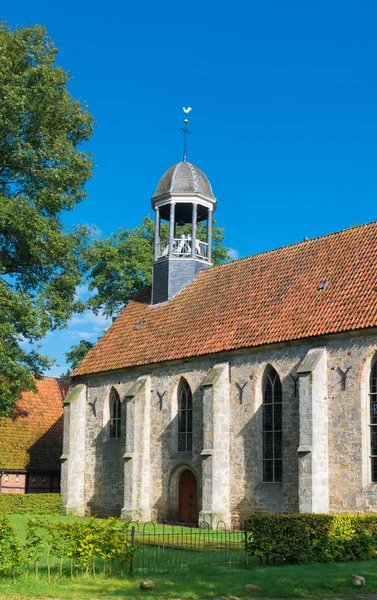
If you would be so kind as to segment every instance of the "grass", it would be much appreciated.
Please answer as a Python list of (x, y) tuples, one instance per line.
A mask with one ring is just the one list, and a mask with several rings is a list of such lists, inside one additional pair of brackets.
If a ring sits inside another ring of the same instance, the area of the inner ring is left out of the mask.
[[(34, 574), (23, 575), (15, 581), (11, 578), (0, 578), (0, 598), (54, 598), (76, 600), (117, 600), (149, 598), (154, 600), (179, 598), (183, 599), (210, 598), (229, 596), (251, 597), (262, 596), (281, 598), (325, 598), (354, 596), (356, 592), (369, 593), (377, 591), (377, 561), (369, 561), (312, 565), (285, 566), (257, 566), (254, 560), (251, 564), (248, 568), (231, 568), (216, 566), (206, 567), (200, 564), (194, 568), (183, 568), (171, 573), (147, 573), (148, 578), (152, 578), (157, 585), (157, 591), (146, 592), (139, 589), (139, 583), (143, 576), (139, 574), (122, 576), (75, 579), (71, 580), (68, 576), (59, 577), (53, 573), (53, 581), (48, 583), (45, 568), (41, 564), (40, 579), (36, 580)], [(15, 515), (9, 518), (23, 540), (27, 515)], [(351, 585), (351, 574), (363, 575), (366, 579), (367, 585), (363, 588), (356, 588)], [(246, 593), (243, 586), (248, 583), (253, 583), (262, 587), (262, 592)], [(73, 518), (55, 515), (47, 517), (53, 521), (65, 521)], [(205, 554), (199, 551), (198, 557)]]
[(71, 522), (75, 520), (75, 518), (71, 516), (65, 516), (57, 514), (43, 515), (21, 514), (17, 514), (13, 515), (6, 515), (7, 518), (16, 531), (17, 534), (22, 543), (24, 543), (26, 538), (26, 527), (27, 521), (33, 518), (47, 520), (54, 523), (61, 522)]
[[(350, 583), (351, 575), (355, 573), (362, 575), (366, 578), (367, 584), (361, 591), (369, 594), (377, 589), (377, 570), (375, 561), (318, 565), (262, 567), (255, 567), (248, 569), (229, 569), (223, 568), (184, 570), (169, 574), (156, 574), (151, 577), (157, 585), (157, 590), (152, 592), (142, 592), (139, 588), (141, 576), (98, 579), (89, 578), (71, 581), (65, 578), (49, 584), (45, 577), (36, 582), (33, 576), (23, 577), (14, 582), (8, 579), (0, 579), (0, 598), (9, 595), (13, 598), (21, 597), (34, 598), (46, 597), (76, 600), (93, 599), (108, 599), (116, 600), (148, 598), (158, 599), (189, 598), (209, 598), (229, 596), (254, 596), (308, 598), (316, 598), (345, 597), (355, 595), (356, 590)], [(262, 587), (262, 592), (246, 593), (243, 586), (248, 583), (253, 583)]]
[[(196, 533), (202, 533), (208, 531), (207, 530), (194, 527), (185, 527), (178, 525), (168, 525), (158, 524), (154, 525), (153, 523), (140, 524), (137, 522), (130, 522), (130, 529), (133, 525), (136, 531), (141, 534), (143, 533), (148, 534), (156, 533), (157, 534), (173, 534), (171, 535), (184, 534), (185, 532)], [(15, 528), (19, 536), (25, 535), (25, 527), (27, 520), (33, 517), (46, 519), (52, 522), (71, 522), (75, 520), (75, 517), (71, 516), (65, 516), (57, 514), (45, 515), (16, 514), (14, 515), (7, 515), (8, 520), (10, 521)], [(237, 540), (240, 534), (236, 532), (231, 537)], [(219, 530), (221, 533), (221, 526)]]

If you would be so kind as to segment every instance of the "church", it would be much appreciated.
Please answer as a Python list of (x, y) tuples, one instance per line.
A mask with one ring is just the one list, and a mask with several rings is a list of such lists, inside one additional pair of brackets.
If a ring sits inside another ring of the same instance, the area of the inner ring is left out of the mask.
[[(72, 374), (71, 390), (64, 401), (64, 438), (61, 487), (66, 512), (78, 515), (116, 515), (126, 520), (218, 524), (236, 527), (250, 512), (288, 513), (377, 512), (377, 221), (213, 267), (211, 261), (212, 214), (217, 203), (206, 174), (185, 159), (167, 170), (159, 182), (152, 201), (156, 224), (152, 286), (142, 290), (127, 306)], [(183, 225), (191, 233), (180, 234)]]

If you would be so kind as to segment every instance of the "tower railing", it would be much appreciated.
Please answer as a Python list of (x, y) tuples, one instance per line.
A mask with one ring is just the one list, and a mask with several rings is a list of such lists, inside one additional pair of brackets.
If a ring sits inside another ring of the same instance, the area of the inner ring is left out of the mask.
[[(192, 258), (192, 243), (191, 236), (188, 235), (173, 239), (173, 247), (172, 256), (178, 258)], [(196, 239), (195, 248), (195, 257), (204, 260), (208, 260), (208, 244), (200, 240)], [(169, 257), (169, 240), (162, 240), (157, 244), (158, 252), (157, 258)]]

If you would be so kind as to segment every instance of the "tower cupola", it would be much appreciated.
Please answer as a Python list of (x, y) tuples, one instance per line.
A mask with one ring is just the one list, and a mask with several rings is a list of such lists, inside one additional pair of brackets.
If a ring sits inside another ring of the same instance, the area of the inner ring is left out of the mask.
[[(158, 304), (169, 300), (190, 283), (203, 268), (211, 267), (212, 225), (212, 214), (216, 207), (216, 201), (209, 180), (201, 170), (189, 162), (183, 161), (168, 169), (159, 181), (156, 191), (152, 199), (152, 207), (155, 212), (155, 239), (152, 292), (152, 304)], [(206, 222), (206, 229), (201, 228), (201, 234), (197, 236), (197, 225)]]

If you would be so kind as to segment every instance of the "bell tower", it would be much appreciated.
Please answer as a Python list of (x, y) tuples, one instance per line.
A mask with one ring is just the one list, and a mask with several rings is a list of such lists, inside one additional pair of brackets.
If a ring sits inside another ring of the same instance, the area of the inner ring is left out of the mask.
[[(202, 269), (212, 266), (211, 260), (212, 242), (212, 214), (216, 207), (216, 201), (210, 184), (204, 173), (190, 162), (184, 160), (167, 170), (160, 180), (152, 200), (152, 207), (155, 212), (155, 236), (152, 293), (152, 305), (168, 301), (191, 282)], [(205, 235), (197, 236), (197, 224), (206, 222)]]

